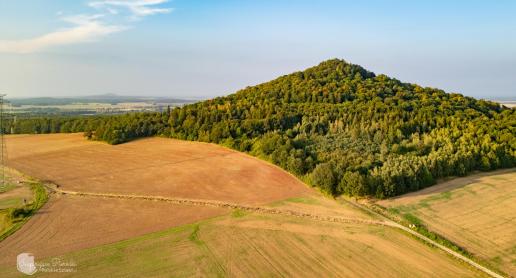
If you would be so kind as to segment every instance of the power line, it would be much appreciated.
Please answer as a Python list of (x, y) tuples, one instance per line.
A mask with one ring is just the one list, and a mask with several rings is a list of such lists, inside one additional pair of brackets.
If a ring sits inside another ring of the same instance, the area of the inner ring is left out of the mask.
[(5, 167), (5, 163), (7, 159), (6, 145), (5, 143), (4, 132), (5, 134), (4, 125), (4, 98), (7, 94), (0, 94), (0, 159), (1, 171), (0, 169), (1, 178), (0, 176), (1, 181), (1, 185), (0, 187), (2, 188), (6, 186)]

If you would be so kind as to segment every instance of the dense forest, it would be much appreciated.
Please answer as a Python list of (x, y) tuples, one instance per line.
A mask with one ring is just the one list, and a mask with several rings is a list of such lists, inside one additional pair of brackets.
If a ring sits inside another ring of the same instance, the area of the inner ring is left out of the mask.
[(356, 196), (372, 195), (381, 198), (393, 196), (420, 189), (435, 183), (436, 179), (448, 176), (463, 176), (474, 170), (484, 171), (516, 166), (516, 110), (502, 107), (495, 103), (402, 82), (384, 75), (377, 75), (358, 66), (337, 59), (327, 61), (301, 72), (296, 72), (263, 84), (243, 89), (234, 94), (192, 104), (158, 113), (137, 113), (113, 116), (30, 118), (10, 122), (7, 128), (16, 133), (84, 132), (88, 138), (115, 144), (126, 142), (134, 138), (158, 135), (182, 139), (218, 143), (268, 160), (333, 195), (346, 194)]

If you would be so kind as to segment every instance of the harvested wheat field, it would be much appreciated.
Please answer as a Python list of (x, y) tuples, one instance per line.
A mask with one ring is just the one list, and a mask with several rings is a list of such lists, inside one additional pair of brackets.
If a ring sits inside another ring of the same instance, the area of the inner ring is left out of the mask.
[[(326, 272), (336, 276), (434, 276), (472, 277), (482, 275), (467, 265), (434, 248), (426, 245), (395, 228), (384, 226), (382, 221), (352, 205), (325, 198), (283, 170), (255, 158), (216, 145), (159, 138), (143, 139), (116, 146), (86, 140), (79, 134), (8, 136), (9, 165), (28, 175), (57, 184), (47, 204), (18, 231), (0, 243), (0, 276), (16, 276), (15, 260), (18, 253), (31, 252), (39, 262), (51, 261), (57, 257), (65, 261), (73, 261), (78, 267), (72, 276), (183, 276), (230, 276), (243, 277), (251, 273), (260, 276), (286, 275), (311, 277)], [(227, 204), (239, 204), (239, 209), (229, 209)], [(190, 199), (185, 204), (178, 200)], [(335, 222), (334, 217), (345, 220)]]
[(423, 222), (429, 229), (442, 235), (466, 249), (475, 255), (487, 261), (490, 265), (516, 277), (516, 169), (498, 171), (491, 173), (484, 173), (456, 179), (419, 191), (388, 200), (380, 201), (379, 204), (401, 214), (412, 214)]
[(227, 213), (226, 209), (209, 207), (180, 206), (162, 202), (138, 200), (109, 199), (53, 195), (48, 203), (42, 208), (18, 231), (0, 243), (0, 267), (9, 265), (16, 266), (16, 255), (23, 252), (33, 253), (38, 258), (60, 255), (64, 253), (122, 240), (162, 230), (176, 226)]
[[(429, 277), (483, 277), (481, 274), (443, 253), (427, 246), (393, 229), (380, 226), (328, 223), (275, 215), (242, 214), (236, 211), (229, 215), (199, 222), (110, 244), (68, 253), (59, 257), (62, 262), (72, 262), (77, 265), (76, 272), (67, 275), (71, 277), (109, 276), (114, 277), (224, 277), (270, 277), (279, 276), (302, 277), (316, 277), (324, 273), (328, 277)], [(9, 276), (17, 274), (15, 269), (0, 270), (0, 276)]]
[(49, 180), (67, 190), (110, 193), (133, 194), (240, 202), (251, 204), (260, 204), (309, 194), (310, 190), (301, 182), (289, 174), (272, 165), (247, 155), (212, 144), (191, 142), (160, 138), (148, 138), (114, 146), (103, 143), (88, 141), (80, 134), (51, 134), (49, 135), (34, 135), (8, 136), (7, 141), (9, 156), (9, 166), (29, 175), (42, 180)]

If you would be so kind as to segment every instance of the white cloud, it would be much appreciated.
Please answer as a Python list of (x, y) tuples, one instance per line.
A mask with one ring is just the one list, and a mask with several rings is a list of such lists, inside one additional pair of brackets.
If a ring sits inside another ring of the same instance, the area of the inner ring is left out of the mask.
[(103, 16), (98, 14), (96, 15), (77, 15), (63, 18), (63, 20), (76, 26), (59, 30), (34, 38), (23, 40), (0, 40), (0, 52), (15, 53), (23, 54), (37, 52), (51, 47), (65, 45), (94, 41), (104, 36), (127, 29), (123, 26), (113, 25), (107, 25), (98, 20)]
[[(155, 6), (168, 2), (168, 0), (151, 0), (115, 1), (105, 0), (88, 3), (88, 6), (105, 11), (106, 14), (75, 15), (61, 18), (61, 20), (73, 25), (72, 27), (64, 28), (33, 38), (21, 40), (0, 40), (0, 53), (16, 53), (21, 54), (38, 52), (52, 47), (66, 45), (95, 41), (110, 34), (122, 31), (128, 29), (128, 26), (115, 24), (109, 24), (102, 20), (104, 17), (116, 17), (119, 13), (118, 8), (125, 8), (130, 12), (132, 20), (137, 20), (150, 15), (168, 13), (173, 10), (169, 8), (160, 8)], [(61, 16), (63, 12), (59, 11), (57, 15)]]
[(155, 7), (158, 5), (163, 4), (168, 2), (168, 0), (125, 0), (127, 1), (119, 0), (105, 0), (101, 1), (90, 2), (88, 6), (98, 9), (107, 9), (109, 12), (114, 13), (112, 12), (118, 13), (117, 8), (124, 8), (128, 10), (132, 15), (132, 19), (138, 19), (149, 15), (170, 13), (173, 10), (170, 8), (165, 8)]

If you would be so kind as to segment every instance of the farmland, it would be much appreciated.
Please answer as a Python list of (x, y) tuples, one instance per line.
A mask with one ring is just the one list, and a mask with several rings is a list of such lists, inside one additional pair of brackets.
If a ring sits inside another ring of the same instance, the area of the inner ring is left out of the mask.
[(265, 203), (308, 194), (309, 190), (303, 183), (276, 167), (244, 154), (215, 145), (158, 138), (150, 138), (115, 146), (85, 140), (81, 134), (53, 134), (49, 135), (25, 135), (9, 137), (8, 142), (10, 156), (9, 165), (29, 175), (44, 180), (49, 180), (63, 188), (69, 190), (112, 193), (152, 195), (251, 203)]
[[(87, 140), (78, 134), (56, 134), (52, 135), (17, 135), (8, 137), (9, 165), (31, 176), (58, 186), (46, 205), (17, 232), (0, 243), (0, 276), (13, 277), (18, 273), (14, 267), (17, 253), (30, 252), (41, 262), (54, 260), (73, 261), (77, 266), (75, 276), (107, 275), (114, 276), (192, 276), (217, 275), (242, 277), (251, 272), (259, 276), (269, 276), (281, 273), (297, 276), (311, 276), (322, 273), (346, 276), (403, 276), (450, 275), (456, 277), (482, 276), (480, 272), (443, 252), (424, 244), (395, 228), (377, 224), (380, 220), (349, 204), (342, 204), (323, 196), (277, 167), (241, 153), (210, 144), (189, 142), (160, 138), (149, 138), (115, 146)], [(209, 205), (216, 202), (239, 204), (244, 208), (263, 208), (256, 211)], [(182, 203), (166, 202), (175, 198), (195, 201)], [(356, 221), (325, 221), (334, 217)], [(289, 211), (303, 217), (281, 213), (277, 211)], [(63, 192), (82, 192), (90, 194), (76, 195)], [(200, 205), (196, 200), (206, 200), (208, 205)], [(321, 217), (310, 217), (311, 213)]]
[(454, 242), (480, 258), (486, 261), (492, 266), (514, 276), (516, 275), (516, 204), (514, 200), (516, 196), (516, 170), (503, 170), (488, 174), (484, 173), (451, 180), (423, 190), (380, 202), (379, 204), (388, 208), (393, 212), (403, 215), (409, 215), (424, 224), (428, 229), (441, 235)]
[[(198, 276), (221, 276), (246, 277), (251, 273), (257, 276), (272, 276), (283, 275), (301, 277), (314, 277), (321, 273), (337, 276), (375, 276), (381, 273), (386, 277), (413, 276), (432, 276), (474, 277), (480, 275), (447, 256), (390, 228), (372, 226), (326, 223), (280, 216), (268, 216), (252, 214), (233, 214), (215, 218), (105, 245), (63, 254), (59, 259), (64, 262), (74, 262), (77, 266), (77, 272), (69, 276), (76, 277), (90, 277), (94, 275), (117, 277), (160, 276), (185, 277)], [(15, 273), (14, 269), (5, 270), (1, 274), (8, 276)]]
[(96, 95), (71, 98), (72, 97), (58, 98), (52, 97), (30, 98), (18, 98), (10, 99), (6, 109), (12, 113), (22, 117), (38, 115), (42, 116), (57, 115), (71, 115), (114, 114), (139, 111), (161, 111), (167, 109), (167, 107), (174, 107), (183, 105), (192, 101), (190, 100), (154, 97), (121, 96), (114, 94), (106, 94), (102, 95)]
[(225, 213), (224, 209), (198, 207), (178, 206), (156, 202), (151, 202), (119, 200), (111, 200), (87, 198), (73, 198), (58, 195), (52, 197), (48, 204), (17, 232), (0, 243), (0, 264), (15, 264), (17, 254), (29, 249), (35, 256), (40, 258), (59, 255), (63, 253), (129, 238), (187, 223), (191, 223), (205, 218)]

